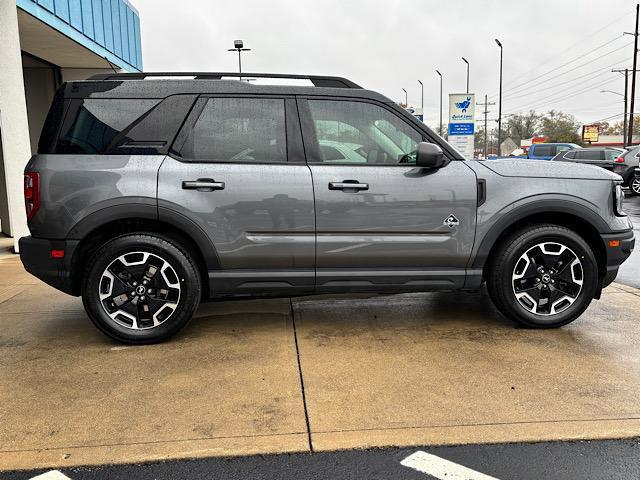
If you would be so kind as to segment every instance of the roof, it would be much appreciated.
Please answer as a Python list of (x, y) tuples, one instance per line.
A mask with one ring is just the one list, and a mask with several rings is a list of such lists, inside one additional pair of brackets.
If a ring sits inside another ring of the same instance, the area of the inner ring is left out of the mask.
[(315, 86), (271, 85), (258, 85), (243, 81), (226, 79), (222, 77), (240, 77), (239, 73), (172, 73), (100, 74), (83, 81), (75, 81), (67, 83), (65, 89), (65, 98), (163, 98), (170, 95), (181, 94), (241, 94), (274, 95), (331, 96), (365, 98), (387, 103), (392, 101), (379, 93), (364, 89), (349, 80), (339, 77), (298, 75), (241, 73), (243, 78), (267, 78), (306, 79), (311, 81)]

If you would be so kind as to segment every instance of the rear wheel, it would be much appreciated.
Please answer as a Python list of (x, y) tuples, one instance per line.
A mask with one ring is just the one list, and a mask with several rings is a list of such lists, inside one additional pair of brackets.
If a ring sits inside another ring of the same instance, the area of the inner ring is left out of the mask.
[(140, 234), (133, 234), (119, 237), (103, 245), (95, 254), (86, 274), (82, 292), (84, 306), (93, 323), (105, 334), (121, 342), (136, 344), (154, 343), (166, 340), (187, 324), (198, 305), (201, 291), (201, 283), (193, 259), (177, 245), (166, 239), (156, 236)]
[(629, 180), (628, 184), (628, 188), (629, 188), (631, 194), (635, 196), (639, 196), (640, 194), (640, 178), (634, 176)]
[(526, 326), (540, 328), (552, 328), (568, 324), (581, 315), (589, 305), (596, 291), (598, 282), (598, 270), (594, 254), (588, 245), (577, 233), (564, 227), (549, 224), (530, 226), (520, 230), (511, 235), (501, 243), (489, 272), (487, 285), (491, 296), (498, 309), (507, 317)]

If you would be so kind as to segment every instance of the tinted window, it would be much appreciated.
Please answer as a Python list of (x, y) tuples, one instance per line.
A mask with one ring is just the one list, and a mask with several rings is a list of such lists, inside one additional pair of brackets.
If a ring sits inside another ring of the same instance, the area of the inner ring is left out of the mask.
[(42, 154), (49, 153), (53, 153), (55, 150), (56, 136), (59, 128), (64, 116), (64, 112), (66, 104), (63, 95), (63, 89), (60, 89), (56, 94), (45, 121), (43, 127), (39, 141), (38, 148), (38, 153)]
[(605, 160), (610, 160), (610, 161), (615, 159), (618, 157), (623, 155), (623, 152), (615, 150), (605, 150)]
[(560, 152), (568, 150), (572, 148), (567, 145), (559, 145), (557, 146), (556, 147), (556, 152)]
[(73, 154), (104, 154), (119, 134), (157, 104), (160, 100), (154, 99), (87, 99), (72, 101), (62, 127), (56, 148), (56, 153)]
[(554, 146), (548, 145), (536, 145), (534, 148), (534, 156), (550, 156), (555, 155), (555, 150)]
[(599, 160), (603, 158), (603, 154), (602, 150), (596, 150), (586, 149), (577, 151), (576, 156), (577, 159), (588, 160)]
[[(309, 105), (321, 156), (320, 161), (328, 163), (351, 163), (386, 164), (415, 163), (415, 154), (418, 143), (422, 141), (422, 135), (391, 112), (379, 106), (363, 102), (323, 100), (309, 100)], [(336, 156), (334, 150), (338, 150), (343, 159)]]
[(575, 149), (564, 154), (564, 158), (570, 159), (574, 159), (576, 156), (576, 154)]
[(199, 160), (245, 162), (287, 162), (284, 99), (230, 98), (209, 98), (180, 151), (184, 158)]

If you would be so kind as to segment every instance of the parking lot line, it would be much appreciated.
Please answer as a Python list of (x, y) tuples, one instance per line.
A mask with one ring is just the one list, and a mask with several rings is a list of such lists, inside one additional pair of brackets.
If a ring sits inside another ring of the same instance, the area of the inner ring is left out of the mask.
[(70, 480), (70, 478), (65, 475), (58, 470), (53, 470), (42, 474), (35, 477), (32, 477), (31, 480)]
[(499, 480), (494, 477), (481, 473), (437, 456), (421, 451), (416, 451), (400, 462), (402, 465), (432, 476), (441, 480)]

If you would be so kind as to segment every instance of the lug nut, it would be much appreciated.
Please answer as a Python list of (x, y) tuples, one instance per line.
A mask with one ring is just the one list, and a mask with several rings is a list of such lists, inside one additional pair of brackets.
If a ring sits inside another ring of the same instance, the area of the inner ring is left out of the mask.
[(133, 286), (137, 286), (137, 282), (135, 280), (133, 283)]
[(139, 299), (140, 301), (144, 301), (145, 299), (145, 297), (144, 296), (140, 296)]
[(535, 280), (536, 282), (540, 282), (540, 278), (536, 278)]
[(151, 294), (152, 290), (152, 289), (149, 288), (147, 291), (148, 294)]
[(131, 294), (132, 297), (136, 296), (135, 295), (135, 291), (132, 291)]

